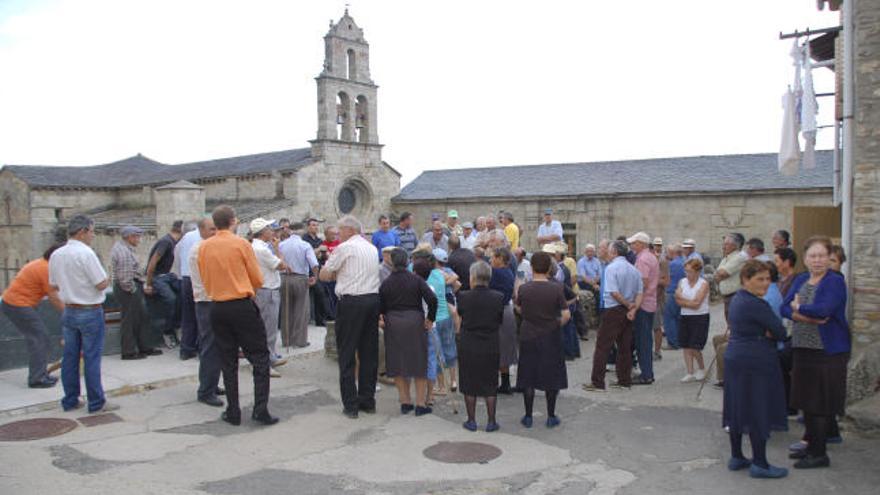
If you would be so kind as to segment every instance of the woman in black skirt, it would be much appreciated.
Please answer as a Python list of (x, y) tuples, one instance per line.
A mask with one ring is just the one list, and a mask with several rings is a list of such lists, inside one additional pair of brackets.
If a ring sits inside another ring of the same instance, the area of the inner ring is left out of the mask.
[(457, 309), (461, 322), (461, 335), (458, 347), (459, 367), (459, 387), (464, 395), (468, 419), (462, 426), (469, 431), (477, 431), (475, 413), (477, 397), (485, 397), (488, 417), (486, 432), (496, 431), (499, 427), (496, 421), (496, 405), (500, 354), (499, 349), (499, 329), (503, 321), (504, 303), (504, 295), (497, 291), (487, 288), (493, 272), (491, 268), (485, 261), (478, 261), (471, 264), (469, 272), (471, 290), (459, 292)]
[[(383, 326), (386, 352), (386, 376), (394, 378), (399, 395), (401, 413), (406, 414), (414, 410), (410, 392), (410, 380), (416, 381), (416, 414), (420, 415), (429, 411), (426, 405), (427, 379), (427, 332), (432, 328), (439, 301), (424, 279), (406, 270), (408, 261), (406, 252), (399, 247), (391, 252), (393, 271), (381, 285), (379, 290), (380, 306), (380, 324)], [(426, 319), (423, 307), (423, 302), (428, 306), (428, 314)]]
[(571, 317), (561, 284), (551, 283), (548, 278), (548, 273), (553, 262), (550, 255), (544, 252), (534, 253), (531, 261), (533, 273), (533, 281), (525, 284), (519, 288), (516, 298), (516, 310), (522, 315), (522, 323), (520, 329), (520, 353), (517, 374), (517, 387), (523, 389), (525, 413), (520, 423), (529, 429), (532, 425), (532, 415), (535, 389), (544, 390), (547, 402), (547, 414), (546, 427), (551, 428), (559, 425), (560, 421), (554, 412), (559, 390), (567, 388), (567, 376), (562, 341), (561, 328)]
[(793, 320), (792, 334), (793, 362), (790, 407), (804, 411), (806, 449), (792, 452), (791, 457), (798, 459), (794, 466), (799, 469), (825, 467), (831, 465), (826, 450), (827, 437), (836, 434), (835, 416), (843, 416), (846, 397), (847, 363), (850, 355), (851, 341), (846, 314), (847, 291), (844, 276), (830, 269), (831, 242), (829, 238), (817, 236), (809, 238), (805, 244), (804, 262), (809, 271), (796, 276), (781, 308), (782, 315)]

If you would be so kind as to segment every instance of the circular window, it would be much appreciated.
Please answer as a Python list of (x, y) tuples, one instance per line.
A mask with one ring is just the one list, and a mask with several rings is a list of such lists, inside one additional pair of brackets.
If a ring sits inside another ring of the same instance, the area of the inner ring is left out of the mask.
[(349, 186), (345, 186), (340, 191), (338, 195), (338, 206), (341, 213), (346, 214), (352, 213), (357, 203), (356, 192)]

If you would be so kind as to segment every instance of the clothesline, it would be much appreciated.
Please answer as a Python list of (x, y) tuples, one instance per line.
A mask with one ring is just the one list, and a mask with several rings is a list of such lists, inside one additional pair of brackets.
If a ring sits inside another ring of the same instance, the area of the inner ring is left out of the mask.
[(819, 34), (838, 32), (842, 30), (842, 26), (833, 26), (835, 27), (824, 28), (813, 30), (809, 28), (802, 32), (796, 30), (792, 33), (788, 33), (784, 34), (780, 31), (779, 35), (780, 40), (784, 39), (797, 38)]

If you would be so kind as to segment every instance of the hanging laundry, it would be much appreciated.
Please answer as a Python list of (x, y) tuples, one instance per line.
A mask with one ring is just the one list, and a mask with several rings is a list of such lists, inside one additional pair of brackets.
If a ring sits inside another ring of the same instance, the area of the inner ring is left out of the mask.
[(816, 165), (815, 151), (817, 130), (817, 122), (818, 104), (815, 93), (813, 83), (811, 54), (809, 41), (806, 41), (801, 50), (801, 64), (803, 69), (802, 80), (803, 78), (800, 111), (800, 123), (801, 133), (804, 139), (804, 148), (802, 164), (805, 169), (814, 169)]
[(795, 95), (790, 86), (782, 98), (782, 104), (784, 112), (780, 151), (778, 158), (778, 170), (784, 175), (792, 176), (797, 173), (801, 155), (798, 138), (798, 131)]

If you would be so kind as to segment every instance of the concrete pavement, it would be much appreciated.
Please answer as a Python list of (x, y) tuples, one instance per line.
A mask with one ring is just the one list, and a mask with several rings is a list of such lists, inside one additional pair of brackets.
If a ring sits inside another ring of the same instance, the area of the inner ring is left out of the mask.
[[(93, 427), (80, 426), (65, 435), (28, 442), (0, 442), (0, 493), (118, 493), (209, 494), (276, 493), (415, 494), (419, 493), (634, 494), (657, 493), (729, 494), (772, 491), (782, 493), (873, 493), (880, 482), (880, 463), (873, 454), (880, 442), (844, 431), (845, 444), (831, 447), (832, 469), (807, 472), (794, 471), (783, 481), (757, 481), (725, 469), (729, 445), (720, 422), (720, 392), (708, 386), (701, 401), (695, 401), (697, 385), (677, 383), (684, 370), (678, 353), (665, 352), (663, 361), (656, 364), (657, 384), (650, 386), (590, 395), (579, 388), (588, 378), (593, 340), (582, 345), (585, 358), (568, 364), (570, 388), (561, 394), (557, 408), (563, 424), (554, 430), (545, 429), (543, 395), (536, 397), (534, 429), (526, 429), (517, 424), (523, 408), (520, 395), (499, 398), (499, 433), (471, 433), (462, 429), (463, 413), (453, 414), (452, 398), (438, 400), (434, 414), (418, 418), (399, 415), (395, 389), (385, 386), (377, 393), (378, 413), (351, 420), (341, 414), (336, 363), (315, 352), (282, 367), (283, 378), (272, 380), (270, 409), (283, 420), (276, 426), (260, 428), (247, 419), (237, 428), (219, 421), (220, 410), (195, 402), (194, 382), (185, 382), (117, 397), (121, 421)], [(423, 450), (441, 442), (481, 442), (501, 449), (501, 456), (482, 464), (447, 464), (424, 457)], [(768, 452), (771, 462), (790, 467), (784, 448), (802, 433), (794, 420), (789, 432), (773, 435)], [(1, 418), (0, 423), (40, 417), (75, 418), (84, 415), (55, 409)], [(252, 389), (249, 372), (240, 375), (245, 419)], [(477, 420), (484, 427), (486, 414), (480, 405)]]

